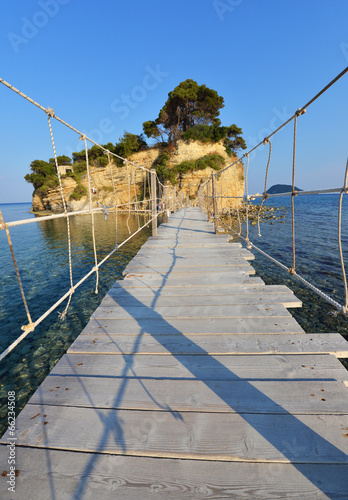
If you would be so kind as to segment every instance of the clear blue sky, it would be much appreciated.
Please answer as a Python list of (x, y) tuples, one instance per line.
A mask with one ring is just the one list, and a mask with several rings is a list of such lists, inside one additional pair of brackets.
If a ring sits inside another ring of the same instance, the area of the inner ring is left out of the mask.
[[(182, 81), (191, 78), (216, 90), (226, 101), (220, 117), (224, 125), (235, 123), (243, 129), (243, 134), (249, 148), (278, 126), (348, 65), (348, 2), (323, 0), (260, 1), (254, 0), (179, 0), (168, 2), (158, 0), (122, 2), (113, 0), (86, 1), (70, 0), (27, 0), (23, 2), (2, 2), (0, 8), (1, 43), (0, 47), (1, 77), (45, 106), (51, 106), (57, 115), (102, 143), (116, 142), (125, 130), (141, 134), (143, 121), (156, 118), (170, 91)], [(348, 152), (348, 74), (298, 119), (298, 165), (296, 185), (304, 189), (341, 186)], [(45, 114), (0, 84), (1, 119), (0, 124), (0, 202), (31, 201), (32, 187), (23, 180), (32, 160), (37, 158), (46, 160), (53, 156)], [(292, 124), (273, 140), (273, 153), (269, 183), (291, 183), (292, 142)], [(249, 192), (262, 191), (267, 152), (266, 148), (256, 154), (250, 165)], [(76, 136), (54, 123), (58, 154), (68, 154), (81, 148)]]

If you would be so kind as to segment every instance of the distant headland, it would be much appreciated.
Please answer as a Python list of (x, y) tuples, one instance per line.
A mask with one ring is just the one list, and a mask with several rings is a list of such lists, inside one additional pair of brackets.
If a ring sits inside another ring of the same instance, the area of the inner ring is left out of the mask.
[[(267, 194), (278, 194), (283, 193), (292, 192), (292, 185), (282, 184), (277, 184), (275, 185), (274, 185), (267, 190)], [(298, 191), (303, 191), (302, 189), (298, 188), (295, 185), (295, 190)]]

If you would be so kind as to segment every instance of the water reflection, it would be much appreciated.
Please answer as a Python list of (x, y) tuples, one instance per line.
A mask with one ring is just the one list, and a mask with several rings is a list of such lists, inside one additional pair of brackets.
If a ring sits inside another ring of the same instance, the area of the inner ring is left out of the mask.
[[(99, 270), (100, 281), (99, 296), (94, 293), (95, 274), (79, 287), (73, 297), (66, 322), (59, 322), (56, 310), (9, 355), (0, 364), (0, 394), (5, 402), (8, 389), (16, 391), (18, 411), (23, 407), (29, 398), (87, 323), (90, 316), (112, 284), (122, 276), (123, 269), (150, 235), (150, 229), (145, 228), (113, 255)], [(53, 219), (11, 229), (13, 244), (33, 321), (40, 316), (70, 288), (68, 258), (68, 248), (65, 219)], [(26, 317), (10, 254), (3, 237), (0, 241), (0, 259), (1, 263), (0, 280), (0, 319), (1, 323), (0, 350), (4, 349), (20, 335), (22, 325), (27, 323)], [(90, 216), (83, 215), (70, 218), (72, 250), (73, 280), (76, 284), (94, 265), (93, 245)], [(97, 246), (98, 262), (115, 248), (115, 218), (112, 213), (105, 221), (104, 214), (95, 214), (95, 230)], [(145, 216), (137, 216), (125, 214), (118, 214), (118, 244), (129, 237), (127, 222), (133, 233), (146, 222)], [(0, 434), (5, 428), (7, 409), (4, 404), (0, 409)], [(62, 311), (64, 307), (64, 302), (58, 309)]]

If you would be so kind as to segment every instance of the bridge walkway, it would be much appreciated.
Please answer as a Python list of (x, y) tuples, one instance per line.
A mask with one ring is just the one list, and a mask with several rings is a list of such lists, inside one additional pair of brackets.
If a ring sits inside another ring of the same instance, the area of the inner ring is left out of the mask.
[[(348, 499), (348, 411), (347, 372), (336, 357), (348, 357), (347, 342), (338, 334), (306, 334), (287, 309), (302, 305), (291, 291), (283, 285), (265, 285), (252, 268), (253, 255), (238, 243), (228, 242), (226, 236), (213, 234), (213, 226), (197, 208), (181, 209), (158, 228), (158, 236), (150, 238), (127, 266), (124, 279), (116, 282), (92, 316), (86, 327), (32, 397), (17, 419), (16, 450), (19, 473), (16, 483), (16, 494), (10, 497), (4, 481), (0, 482), (0, 498), (59, 499), (222, 499)], [(6, 433), (1, 440), (0, 453), (2, 458), (8, 453)]]

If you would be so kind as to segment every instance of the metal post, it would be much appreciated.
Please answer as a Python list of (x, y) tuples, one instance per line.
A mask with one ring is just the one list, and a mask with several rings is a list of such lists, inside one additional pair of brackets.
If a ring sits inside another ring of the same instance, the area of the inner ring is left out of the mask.
[(157, 205), (156, 200), (157, 202), (156, 187), (156, 171), (153, 169), (150, 170), (151, 176), (151, 197), (152, 207), (151, 205), (152, 213), (152, 236), (157, 236)]
[(211, 222), (210, 202), (210, 195), (211, 197), (210, 188), (210, 184), (208, 181), (207, 188), (207, 211), (208, 221)]
[(215, 176), (212, 174), (211, 178), (212, 182), (212, 194), (213, 212), (214, 220), (215, 234), (219, 233), (218, 232), (219, 223), (218, 222), (218, 215), (217, 202), (216, 193)]

